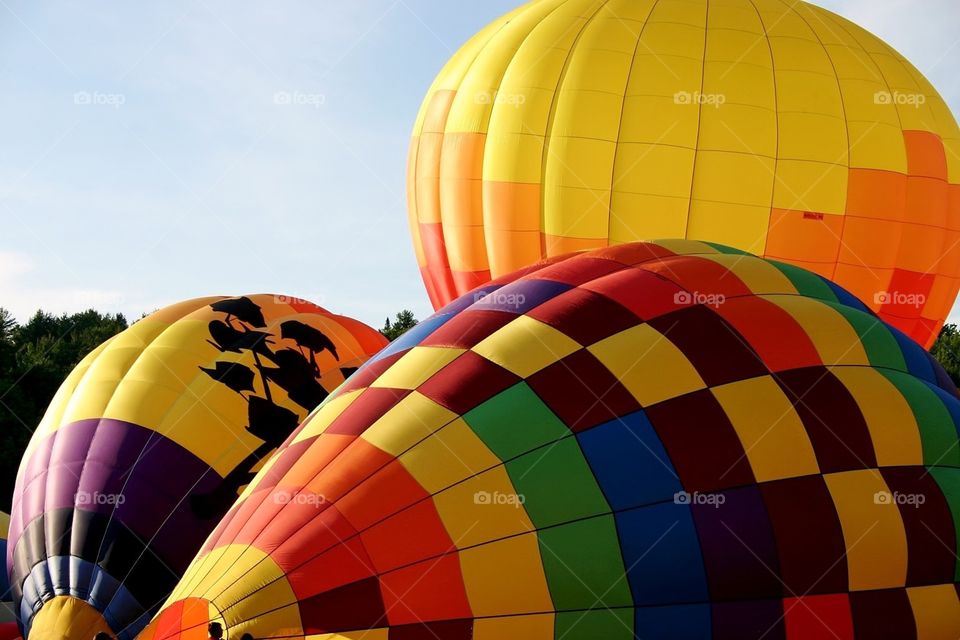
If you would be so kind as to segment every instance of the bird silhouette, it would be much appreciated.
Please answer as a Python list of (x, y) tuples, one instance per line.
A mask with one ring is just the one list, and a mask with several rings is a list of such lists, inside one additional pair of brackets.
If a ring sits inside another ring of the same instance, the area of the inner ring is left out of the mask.
[(339, 360), (339, 356), (335, 345), (329, 337), (318, 329), (298, 321), (292, 320), (281, 323), (281, 338), (294, 340), (301, 346), (306, 348), (316, 353), (326, 350), (332, 354), (335, 359)]
[(271, 359), (273, 355), (269, 347), (271, 334), (259, 331), (241, 330), (235, 328), (226, 322), (218, 320), (209, 322), (208, 329), (213, 340), (212, 345), (222, 352), (228, 351), (238, 353), (245, 349), (253, 351)]
[(255, 373), (245, 365), (233, 362), (217, 361), (214, 368), (199, 367), (201, 370), (215, 380), (225, 385), (235, 392), (240, 393), (244, 391), (255, 391), (254, 385)]
[(295, 349), (283, 349), (276, 353), (274, 359), (275, 367), (263, 367), (263, 373), (266, 378), (286, 391), (290, 400), (307, 409), (311, 409), (315, 407), (327, 397), (328, 393), (318, 380), (320, 373), (315, 361), (309, 360), (299, 351)]
[(215, 311), (227, 314), (227, 323), (234, 317), (256, 328), (265, 328), (267, 325), (261, 307), (251, 300), (249, 297), (242, 296), (237, 298), (231, 298), (218, 301), (211, 304), (210, 307)]

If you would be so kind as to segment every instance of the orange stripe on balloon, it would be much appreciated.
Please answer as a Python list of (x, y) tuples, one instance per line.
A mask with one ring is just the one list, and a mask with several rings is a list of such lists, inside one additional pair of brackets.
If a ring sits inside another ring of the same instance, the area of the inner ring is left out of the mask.
[(848, 177), (848, 191), (846, 207), (846, 214), (869, 218), (876, 218), (894, 221), (904, 220), (906, 201), (906, 176), (896, 172), (880, 170), (851, 168)]
[(858, 263), (854, 264), (838, 263), (836, 267), (836, 275), (833, 281), (842, 283), (843, 287), (874, 310), (878, 308), (877, 295), (887, 290), (893, 274), (893, 268), (881, 268), (864, 266)]
[(485, 271), (489, 269), (483, 228), (482, 177), (485, 134), (475, 133), (449, 133), (444, 136), (440, 173), (440, 193), (442, 224), (450, 266), (455, 271)]
[(893, 269), (896, 265), (902, 229), (902, 223), (884, 219), (866, 218), (848, 215), (845, 220), (839, 259), (840, 263), (865, 266), (874, 269)]
[(908, 164), (908, 171), (911, 176), (924, 176), (945, 181), (948, 179), (946, 156), (944, 146), (940, 137), (933, 133), (924, 131), (906, 130), (903, 133), (905, 141)]
[[(454, 286), (445, 245), (442, 241), (442, 226), (440, 188), (441, 159), (445, 124), (455, 95), (454, 91), (437, 91), (431, 98), (426, 110), (423, 129), (419, 137), (414, 181), (416, 214), (419, 227), (427, 271), (426, 276), (431, 279), (440, 298), (448, 296), (453, 297)], [(429, 238), (424, 235), (424, 227), (435, 227), (434, 236)]]
[[(359, 344), (362, 353), (375, 353), (382, 349), (388, 343), (387, 339), (377, 332), (372, 332), (368, 330), (364, 331), (361, 329), (367, 329), (366, 325), (352, 318), (344, 316), (334, 316), (337, 322), (349, 331)], [(341, 353), (341, 360), (345, 359)]]
[(773, 209), (770, 215), (766, 248), (764, 257), (790, 261), (795, 264), (824, 263), (828, 264), (827, 277), (832, 276), (833, 267), (839, 251), (844, 220), (842, 216), (791, 210)]
[(947, 228), (949, 211), (949, 196), (947, 183), (941, 179), (915, 176), (910, 176), (907, 181), (906, 202), (906, 219), (919, 224), (930, 225), (942, 233), (942, 229)]
[(182, 600), (183, 608), (180, 640), (207, 640), (207, 624), (209, 623), (210, 611), (210, 604), (206, 599), (193, 597)]
[(500, 275), (511, 272), (538, 261), (545, 255), (541, 249), (540, 235), (541, 223), (541, 186), (537, 184), (491, 181), (484, 181), (483, 186), (484, 217), (487, 249), (491, 273)]
[[(418, 146), (416, 177), (416, 204), (417, 220), (420, 225), (427, 224), (437, 224), (441, 223), (439, 180), (440, 163), (443, 135), (438, 133), (424, 133), (420, 138)], [(428, 259), (432, 256), (427, 254)]]
[(948, 207), (947, 228), (956, 231), (960, 231), (960, 185), (948, 184)]
[(899, 270), (919, 272), (935, 275), (939, 272), (938, 263), (943, 250), (944, 230), (941, 228), (925, 225), (905, 223), (902, 227), (900, 237), (901, 237), (896, 265)]

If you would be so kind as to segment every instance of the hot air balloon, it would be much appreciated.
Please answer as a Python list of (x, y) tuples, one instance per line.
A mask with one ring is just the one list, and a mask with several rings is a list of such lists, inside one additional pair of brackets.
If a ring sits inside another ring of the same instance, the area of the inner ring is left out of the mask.
[[(20, 638), (16, 615), (11, 596), (9, 582), (5, 573), (0, 578), (0, 640), (14, 640)], [(10, 519), (9, 515), (0, 511), (0, 551), (5, 557)]]
[[(13, 504), (7, 560), (14, 601), (27, 639), (88, 640), (101, 630), (125, 640), (135, 636), (159, 607), (207, 536), (257, 470), (304, 418), (372, 354), (387, 343), (378, 332), (355, 320), (334, 314), (311, 303), (280, 295), (199, 298), (170, 306), (139, 321), (89, 354), (63, 383), (30, 442), (19, 471)], [(324, 336), (323, 348), (298, 342), (296, 334)]]
[(893, 48), (846, 19), (798, 0), (535, 0), (485, 27), (450, 59), (427, 93), (414, 127), (408, 166), (409, 219), (418, 263), (435, 309), (489, 280), (549, 256), (634, 241), (674, 236), (716, 242), (805, 267), (840, 284), (926, 347), (932, 344), (957, 295), (960, 272), (960, 131), (947, 106), (927, 80)]
[(248, 632), (255, 638), (499, 640), (777, 638), (952, 638), (960, 634), (960, 603), (955, 582), (960, 511), (960, 398), (946, 374), (918, 344), (878, 318), (846, 290), (804, 269), (699, 241), (636, 242), (548, 260), (491, 283), (454, 301), (381, 351), (308, 417), (252, 482), (205, 543), (171, 596), (138, 640), (194, 640), (212, 620), (233, 640)]

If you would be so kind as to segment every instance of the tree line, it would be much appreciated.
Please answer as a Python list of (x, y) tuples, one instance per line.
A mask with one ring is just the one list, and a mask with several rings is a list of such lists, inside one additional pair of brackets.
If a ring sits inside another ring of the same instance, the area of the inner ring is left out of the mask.
[[(122, 314), (103, 314), (93, 310), (72, 314), (56, 315), (40, 311), (20, 325), (7, 310), (0, 308), (0, 510), (9, 511), (19, 461), (32, 434), (61, 383), (84, 356), (104, 341), (127, 328), (129, 323)], [(948, 324), (943, 327), (930, 353), (939, 361), (956, 384), (960, 385), (960, 330), (956, 324)], [(392, 341), (418, 323), (410, 310), (404, 310), (387, 319), (380, 332)]]

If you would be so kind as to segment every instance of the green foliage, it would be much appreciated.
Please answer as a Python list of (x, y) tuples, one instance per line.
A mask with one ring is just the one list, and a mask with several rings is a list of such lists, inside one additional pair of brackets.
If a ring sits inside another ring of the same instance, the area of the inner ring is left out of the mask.
[(938, 360), (950, 376), (954, 383), (960, 386), (960, 331), (956, 324), (945, 324), (930, 351), (934, 358)]
[(57, 316), (39, 311), (25, 324), (19, 326), (7, 310), (0, 308), (0, 462), (0, 509), (9, 511), (18, 465), (28, 441), (61, 383), (82, 358), (100, 344), (127, 327), (127, 322), (123, 315), (106, 315), (90, 310), (78, 314)]
[(387, 317), (384, 327), (380, 331), (388, 340), (393, 341), (418, 323), (412, 311), (406, 309), (397, 313), (393, 322)]

